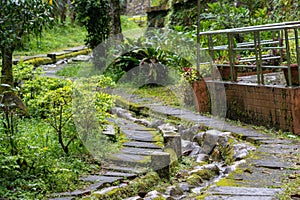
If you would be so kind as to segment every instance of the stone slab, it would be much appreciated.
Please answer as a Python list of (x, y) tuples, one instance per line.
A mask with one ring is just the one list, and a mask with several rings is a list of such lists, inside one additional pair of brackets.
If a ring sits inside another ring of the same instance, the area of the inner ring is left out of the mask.
[(119, 177), (110, 177), (98, 175), (89, 175), (85, 177), (81, 177), (80, 180), (88, 182), (96, 182), (111, 183), (113, 182), (122, 179)]
[(142, 155), (150, 155), (154, 152), (158, 151), (160, 152), (163, 150), (161, 149), (151, 149), (139, 148), (129, 147), (125, 147), (120, 151), (123, 153), (129, 154)]
[(139, 148), (154, 149), (161, 149), (163, 148), (155, 144), (146, 142), (141, 142), (135, 141), (137, 142), (126, 142), (122, 145), (125, 147), (135, 147)]
[(281, 144), (263, 144), (259, 146), (258, 151), (263, 152), (269, 153), (272, 154), (295, 154), (299, 151), (300, 147), (299, 145), (295, 145)]
[(154, 135), (147, 131), (143, 131), (129, 130), (123, 129), (122, 131), (126, 136), (129, 139), (137, 141), (146, 142), (155, 142)]
[(116, 177), (120, 177), (133, 178), (137, 176), (137, 174), (131, 173), (116, 172), (110, 171), (108, 171), (102, 174), (103, 176)]
[(143, 174), (147, 172), (148, 170), (147, 168), (137, 167), (138, 166), (133, 167), (123, 166), (118, 166), (111, 164), (104, 166), (101, 168), (108, 170), (119, 172), (130, 173), (139, 174)]
[(61, 198), (66, 197), (70, 197), (70, 198), (74, 196), (78, 197), (79, 196), (90, 195), (92, 191), (93, 190), (88, 189), (85, 189), (81, 190), (77, 190), (70, 192), (68, 192), (56, 193), (50, 195), (53, 197)]
[(212, 195), (214, 196), (209, 196), (205, 197), (205, 199), (203, 200), (274, 200), (274, 197), (268, 196), (270, 197), (262, 196), (228, 196), (216, 195)]
[(116, 165), (135, 166), (138, 166), (145, 167), (149, 166), (151, 160), (151, 156), (136, 155), (130, 154), (120, 153), (116, 153), (118, 154), (113, 154), (109, 156), (106, 160), (106, 161), (110, 163), (114, 163)]
[(277, 160), (255, 160), (254, 162), (255, 166), (260, 167), (262, 167), (274, 169), (281, 169), (288, 168), (290, 165), (290, 163), (285, 162), (281, 162)]
[(282, 191), (280, 189), (262, 188), (256, 188), (238, 187), (223, 186), (221, 187), (211, 187), (208, 191), (208, 193), (215, 195), (225, 195), (244, 196), (267, 196), (274, 196), (280, 192)]
[(48, 200), (75, 200), (76, 197), (59, 197), (57, 198), (51, 198)]

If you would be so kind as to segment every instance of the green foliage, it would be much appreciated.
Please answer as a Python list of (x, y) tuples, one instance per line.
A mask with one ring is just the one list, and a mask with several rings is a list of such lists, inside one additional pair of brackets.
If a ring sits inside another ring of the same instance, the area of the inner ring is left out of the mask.
[(6, 1), (1, 1), (0, 6), (2, 11), (0, 15), (1, 22), (0, 35), (0, 46), (13, 49), (19, 45), (24, 34), (28, 34), (33, 33), (37, 35), (41, 33), (42, 29), (50, 25), (52, 20), (50, 16), (51, 16), (51, 6), (47, 3), (43, 3), (43, 1), (39, 0), (18, 1), (12, 0), (8, 0)]
[(47, 3), (45, 3), (41, 0), (34, 0), (22, 1), (9, 0), (5, 1), (1, 1), (0, 4), (1, 11), (0, 16), (0, 46), (2, 58), (1, 83), (8, 84), (13, 86), (12, 56), (15, 49), (21, 45), (23, 37), (30, 34), (39, 35), (43, 28), (47, 27), (52, 25), (51, 11), (51, 6)]
[[(104, 77), (98, 77), (86, 78), (82, 81), (81, 88), (76, 86), (76, 90), (71, 80), (63, 80), (39, 76), (34, 73), (25, 74), (31, 71), (32, 67), (21, 63), (14, 68), (18, 71), (17, 80), (23, 80), (19, 91), (11, 89), (15, 93), (19, 93), (26, 104), (31, 115), (31, 119), (22, 117), (26, 112), (26, 107), (18, 97), (8, 90), (2, 96), (0, 134), (0, 171), (1, 177), (0, 196), (4, 198), (15, 199), (43, 199), (47, 193), (58, 192), (75, 189), (83, 185), (79, 181), (79, 176), (90, 171), (95, 168), (93, 163), (89, 164), (89, 162), (94, 162), (87, 153), (89, 142), (83, 145), (80, 128), (86, 128), (82, 126), (76, 126), (79, 130), (75, 130), (76, 119), (85, 119), (90, 123), (93, 119), (88, 117), (94, 117), (97, 132), (92, 132), (98, 137), (88, 137), (87, 141), (102, 147), (98, 149), (97, 155), (93, 154), (94, 158), (102, 158), (104, 154), (109, 153), (118, 147), (117, 144), (113, 144), (106, 139), (100, 132), (105, 126), (108, 115), (107, 112), (113, 104), (113, 100), (112, 96), (107, 94), (107, 86), (113, 86), (111, 79)], [(77, 101), (78, 104), (73, 105), (73, 101)], [(95, 110), (87, 110), (92, 107)], [(64, 157), (67, 152), (68, 157)]]
[(65, 25), (57, 24), (51, 29), (48, 28), (43, 31), (39, 37), (32, 35), (22, 39), (23, 43), (22, 47), (17, 48), (13, 56), (30, 56), (39, 54), (43, 54), (55, 51), (60, 51), (69, 47), (75, 47), (84, 45), (84, 40), (86, 36), (86, 30), (82, 27), (75, 23), (71, 24), (69, 17), (64, 24)]
[(86, 44), (92, 48), (96, 47), (103, 42), (108, 38), (110, 32), (110, 28), (109, 5), (107, 1), (108, 0), (75, 0), (74, 2), (75, 10), (77, 14), (77, 17), (80, 23), (81, 23), (86, 27), (88, 34), (86, 40)]
[(128, 16), (123, 16), (125, 15), (121, 16), (121, 19), (122, 31), (125, 32), (130, 30), (139, 28), (138, 24), (131, 20), (130, 21)]
[[(181, 73), (184, 67), (190, 67), (193, 65), (189, 62), (193, 60), (193, 56), (195, 52), (194, 43), (193, 39), (187, 35), (170, 30), (154, 30), (152, 31), (148, 31), (146, 35), (137, 39), (138, 40), (127, 39), (123, 44), (119, 45), (119, 49), (112, 51), (116, 55), (120, 55), (108, 66), (104, 72), (105, 75), (112, 77), (114, 81), (118, 81), (122, 76), (127, 75), (126, 80), (133, 80), (137, 82), (143, 81), (145, 84), (158, 81), (156, 80), (166, 80), (160, 83), (166, 83), (170, 82), (169, 77), (170, 68)], [(140, 79), (136, 78), (134, 77), (139, 77)]]
[(268, 1), (268, 6), (270, 17), (274, 22), (294, 21), (296, 21), (300, 19), (300, 4), (299, 0), (270, 0), (272, 1)]
[(70, 64), (64, 67), (60, 70), (59, 69), (56, 73), (56, 75), (60, 76), (69, 77), (76, 77), (79, 73), (82, 67), (82, 63), (73, 63), (71, 64)]
[(1, 176), (0, 177), (1, 184), (0, 189), (0, 197), (8, 199), (43, 199), (48, 192), (60, 192), (79, 187), (81, 184), (78, 179), (78, 175), (92, 170), (93, 164), (88, 165), (88, 155), (85, 160), (83, 157), (79, 157), (75, 154), (83, 153), (83, 149), (78, 146), (72, 149), (73, 154), (68, 157), (64, 157), (63, 152), (60, 150), (53, 130), (48, 124), (36, 119), (23, 119), (18, 121), (18, 133), (15, 137), (18, 149), (18, 153), (12, 157), (4, 145), (5, 140), (0, 142), (0, 161), (1, 165), (0, 172)]
[(76, 133), (75, 128), (72, 122), (72, 87), (70, 83), (66, 83), (64, 87), (53, 90), (47, 91), (44, 96), (40, 98), (38, 102), (38, 106), (41, 107), (45, 114), (46, 120), (50, 125), (52, 127), (53, 127), (57, 134), (59, 143), (66, 154), (69, 154), (69, 146), (77, 137)]

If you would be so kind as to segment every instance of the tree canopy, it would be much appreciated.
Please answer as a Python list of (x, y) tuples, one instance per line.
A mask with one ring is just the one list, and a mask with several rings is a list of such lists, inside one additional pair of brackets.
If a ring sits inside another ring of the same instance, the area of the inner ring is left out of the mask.
[(42, 29), (50, 25), (53, 21), (51, 11), (51, 6), (49, 3), (42, 0), (7, 0), (3, 1), (0, 1), (0, 45), (2, 56), (2, 75), (1, 82), (6, 84), (13, 85), (12, 60), (12, 55), (15, 49), (22, 44), (22, 38), (31, 34), (41, 34)]

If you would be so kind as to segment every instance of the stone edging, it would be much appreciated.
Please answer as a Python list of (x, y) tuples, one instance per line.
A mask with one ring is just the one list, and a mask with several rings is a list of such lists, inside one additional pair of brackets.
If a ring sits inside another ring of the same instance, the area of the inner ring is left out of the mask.
[(43, 54), (44, 55), (30, 56), (26, 56), (14, 59), (13, 60), (13, 64), (17, 64), (20, 62), (26, 63), (27, 64), (31, 64), (37, 67), (41, 65), (51, 64), (55, 63), (60, 60), (73, 57), (80, 55), (86, 55), (92, 52), (92, 50), (91, 49), (84, 46), (79, 46), (81, 47), (76, 47), (64, 50), (61, 52), (56, 52), (48, 53), (47, 55)]

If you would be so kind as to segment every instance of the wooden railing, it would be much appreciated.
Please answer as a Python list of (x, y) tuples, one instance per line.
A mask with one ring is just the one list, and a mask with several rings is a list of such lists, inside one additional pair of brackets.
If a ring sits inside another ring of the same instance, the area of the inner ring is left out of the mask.
[[(298, 32), (300, 28), (300, 21), (293, 21), (291, 22), (279, 23), (230, 29), (221, 30), (204, 32), (199, 33), (199, 37), (207, 37), (207, 47), (201, 48), (201, 50), (205, 50), (209, 52), (210, 57), (212, 58), (211, 65), (215, 65), (219, 67), (230, 67), (231, 81), (235, 81), (234, 76), (234, 70), (240, 68), (255, 68), (257, 75), (257, 84), (264, 84), (264, 75), (263, 70), (268, 69), (287, 69), (288, 75), (287, 85), (292, 86), (292, 79), (291, 66), (298, 65), (298, 86), (300, 82), (300, 56), (299, 37)], [(227, 51), (228, 57), (227, 62), (220, 63), (216, 62), (218, 59), (217, 54), (221, 51)], [(221, 36), (220, 35), (226, 38), (228, 44), (222, 45), (216, 45), (216, 38)], [(236, 42), (236, 37), (243, 35), (245, 35), (252, 40), (240, 43)], [(253, 56), (236, 58), (239, 53), (244, 54), (245, 51), (252, 52)], [(295, 49), (291, 49), (291, 41), (293, 41), (295, 45)], [(295, 63), (292, 63), (291, 56), (294, 58)], [(262, 54), (266, 51), (270, 52), (267, 54)], [(266, 61), (270, 61), (267, 64)], [(250, 65), (246, 63), (251, 63)]]

